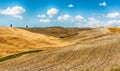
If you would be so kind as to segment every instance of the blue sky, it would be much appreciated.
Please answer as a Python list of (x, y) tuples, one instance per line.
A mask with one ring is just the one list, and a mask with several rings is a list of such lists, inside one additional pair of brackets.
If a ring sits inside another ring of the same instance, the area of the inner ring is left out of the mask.
[(120, 26), (120, 0), (0, 0), (0, 26), (9, 26), (9, 24), (13, 24), (16, 27), (23, 27), (26, 25), (30, 26), (31, 27), (47, 27), (54, 26), (71, 27), (95, 27), (112, 26)]

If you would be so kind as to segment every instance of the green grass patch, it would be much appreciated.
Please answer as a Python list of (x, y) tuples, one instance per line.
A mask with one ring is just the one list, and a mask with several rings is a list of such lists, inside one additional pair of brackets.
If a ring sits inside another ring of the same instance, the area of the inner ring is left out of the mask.
[(20, 53), (11, 55), (4, 57), (0, 58), (0, 62), (4, 61), (18, 57), (26, 54), (39, 52), (44, 50), (33, 50), (31, 51), (22, 52)]

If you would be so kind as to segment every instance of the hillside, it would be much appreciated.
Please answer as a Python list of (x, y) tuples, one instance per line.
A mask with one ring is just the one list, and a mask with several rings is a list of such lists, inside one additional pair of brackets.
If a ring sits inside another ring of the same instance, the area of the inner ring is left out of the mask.
[(120, 71), (120, 34), (120, 28), (116, 27), (108, 27), (104, 28), (98, 28), (91, 30), (89, 30), (78, 32), (78, 34), (64, 38), (67, 41), (73, 42), (76, 44), (60, 48), (56, 48), (48, 49), (44, 51), (37, 53), (29, 54), (13, 59), (2, 62), (0, 62), (0, 71)]
[[(44, 49), (48, 47), (50, 48), (51, 47), (61, 47), (69, 45), (69, 43), (62, 40), (58, 38), (42, 34), (39, 34), (27, 31), (22, 29), (14, 28), (0, 27), (0, 57), (12, 54), (21, 52), (30, 50), (39, 49)], [(59, 44), (60, 43), (62, 44)]]
[(31, 32), (42, 34), (50, 35), (51, 36), (63, 38), (68, 36), (75, 35), (79, 32), (81, 31), (90, 30), (92, 29), (90, 28), (70, 28), (56, 27), (48, 27), (44, 28), (21, 28), (27, 30)]

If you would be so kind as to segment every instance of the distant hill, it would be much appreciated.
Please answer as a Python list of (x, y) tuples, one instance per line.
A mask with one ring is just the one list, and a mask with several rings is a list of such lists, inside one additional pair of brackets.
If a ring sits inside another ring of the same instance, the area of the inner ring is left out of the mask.
[(37, 33), (44, 34), (56, 37), (61, 37), (61, 38), (72, 35), (76, 34), (81, 31), (90, 30), (93, 28), (70, 28), (56, 27), (47, 27), (45, 28), (21, 28), (35, 33)]

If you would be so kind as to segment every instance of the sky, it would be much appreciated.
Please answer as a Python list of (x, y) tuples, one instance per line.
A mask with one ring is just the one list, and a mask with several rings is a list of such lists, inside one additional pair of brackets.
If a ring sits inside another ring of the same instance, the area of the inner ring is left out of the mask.
[(24, 27), (27, 25), (30, 27), (49, 27), (53, 26), (70, 27), (98, 27), (115, 26), (120, 26), (120, 0), (0, 0), (0, 26), (8, 26), (11, 24), (15, 27)]

